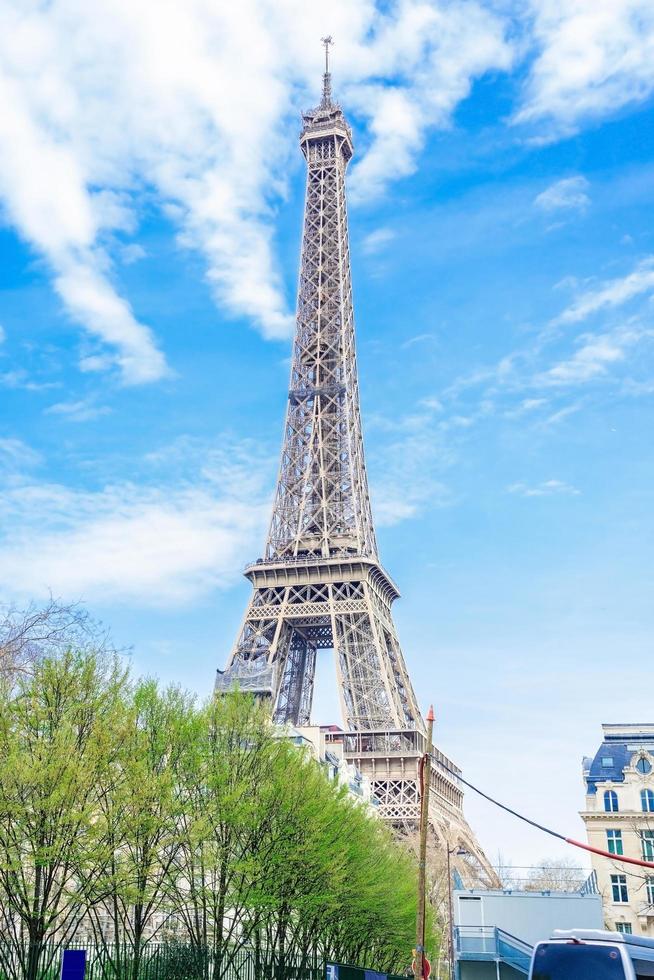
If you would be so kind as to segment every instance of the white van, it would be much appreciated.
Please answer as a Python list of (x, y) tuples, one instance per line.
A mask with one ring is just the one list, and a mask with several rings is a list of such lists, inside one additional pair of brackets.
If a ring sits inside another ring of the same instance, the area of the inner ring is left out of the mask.
[(534, 947), (528, 980), (641, 980), (654, 977), (654, 940), (623, 933), (594, 930), (555, 930), (549, 941), (540, 942)]

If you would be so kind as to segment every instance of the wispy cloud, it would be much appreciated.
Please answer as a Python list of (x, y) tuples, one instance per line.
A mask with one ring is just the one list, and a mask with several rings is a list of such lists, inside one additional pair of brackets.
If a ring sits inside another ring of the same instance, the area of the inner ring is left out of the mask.
[(111, 409), (107, 406), (100, 406), (96, 404), (91, 400), (76, 400), (78, 401), (59, 402), (50, 406), (45, 410), (46, 414), (50, 414), (62, 416), (69, 421), (78, 422), (90, 421), (110, 413)]
[(503, 416), (510, 419), (518, 419), (543, 407), (548, 404), (547, 399), (540, 397), (536, 398), (526, 398), (521, 400), (516, 406), (506, 410)]
[(442, 507), (452, 504), (452, 493), (444, 480), (444, 475), (454, 458), (453, 448), (445, 442), (444, 433), (448, 421), (440, 418), (442, 407), (438, 399), (424, 399), (414, 411), (402, 416), (390, 418), (377, 416), (372, 418), (370, 427), (376, 435), (383, 434), (383, 439), (375, 438), (369, 442), (369, 455), (372, 505), (375, 521), (380, 526), (390, 526), (415, 517), (427, 507)]
[(580, 490), (566, 482), (555, 479), (551, 479), (535, 485), (530, 485), (524, 482), (517, 482), (507, 487), (507, 492), (525, 497), (537, 497), (561, 495), (576, 496), (581, 494)]
[(432, 344), (437, 342), (437, 336), (432, 333), (421, 333), (409, 338), (400, 345), (402, 349), (407, 349), (420, 344)]
[(107, 277), (97, 268), (98, 257), (90, 253), (85, 256), (68, 257), (57, 266), (54, 284), (72, 319), (81, 324), (93, 337), (98, 338), (109, 351), (82, 357), (80, 365), (86, 372), (103, 370), (115, 363), (119, 367), (124, 381), (129, 384), (139, 384), (159, 380), (169, 373), (164, 356), (159, 350), (151, 330), (137, 321), (128, 302), (117, 294)]
[(20, 439), (13, 437), (2, 437), (0, 440), (0, 467), (11, 470), (20, 470), (36, 466), (41, 462), (41, 458), (40, 454)]
[(610, 280), (600, 284), (597, 288), (587, 291), (580, 296), (556, 318), (555, 323), (572, 323), (582, 321), (594, 313), (603, 309), (621, 306), (636, 296), (654, 289), (654, 256), (649, 256), (639, 262), (634, 271), (623, 277)]
[(610, 0), (606, 2), (589, 3), (582, 0), (530, 0), (533, 19), (532, 36), (536, 57), (525, 84), (523, 103), (514, 120), (518, 123), (539, 124), (538, 137), (545, 139), (572, 133), (585, 123), (614, 113), (625, 105), (642, 101), (654, 90), (654, 8), (649, 0)]
[(120, 250), (120, 259), (124, 264), (129, 265), (139, 261), (147, 256), (145, 248), (138, 243), (134, 242), (123, 246)]
[(61, 382), (41, 382), (31, 378), (25, 369), (15, 369), (0, 374), (0, 387), (11, 389), (16, 389), (36, 392), (53, 389), (61, 387)]
[(347, 89), (348, 101), (368, 118), (372, 143), (364, 158), (355, 168), (352, 179), (353, 199), (369, 199), (384, 191), (389, 182), (413, 172), (428, 129), (433, 126), (449, 126), (454, 107), (469, 95), (474, 80), (490, 70), (510, 69), (517, 51), (507, 40), (509, 24), (490, 8), (472, 1), (426, 4), (409, 0), (379, 18), (379, 26), (365, 55), (369, 68), (356, 87)]
[(362, 249), (365, 254), (371, 255), (376, 254), (383, 250), (395, 237), (395, 232), (391, 229), (387, 227), (381, 227), (369, 233), (363, 240), (362, 245)]
[[(90, 191), (91, 175), (85, 172), (84, 153), (73, 130), (62, 133), (77, 121), (66, 116), (72, 114), (77, 98), (65, 76), (66, 62), (53, 26), (44, 15), (5, 5), (0, 16), (0, 123), (0, 139), (5, 149), (0, 158), (0, 195), (12, 224), (46, 257), (53, 273), (54, 285), (72, 318), (81, 323), (99, 342), (110, 347), (127, 383), (155, 380), (166, 373), (165, 361), (149, 329), (135, 318), (128, 302), (118, 294), (111, 280), (108, 256), (96, 241), (104, 223), (107, 228), (125, 227), (125, 214), (118, 208), (108, 208), (108, 197)], [(8, 40), (13, 35), (15, 46)]]
[[(240, 573), (244, 555), (255, 555), (260, 547), (269, 506), (265, 480), (253, 487), (254, 474), (261, 476), (260, 459), (232, 453), (233, 445), (220, 452), (207, 450), (197, 455), (187, 480), (164, 479), (146, 484), (118, 482), (92, 490), (74, 489), (63, 484), (35, 482), (27, 476), (18, 484), (9, 484), (0, 500), (0, 521), (5, 531), (0, 540), (0, 591), (4, 596), (29, 597), (45, 594), (48, 589), (63, 597), (103, 601), (119, 601), (142, 607), (190, 603), (216, 589), (231, 586)], [(24, 456), (24, 448), (10, 441), (9, 452)], [(201, 471), (208, 454), (211, 461), (210, 471)]]
[(537, 195), (534, 201), (535, 206), (546, 212), (550, 212), (562, 210), (582, 210), (591, 202), (587, 192), (590, 185), (586, 178), (582, 176), (568, 177), (556, 182)]
[(651, 337), (654, 333), (637, 325), (626, 325), (601, 334), (584, 334), (578, 339), (581, 345), (571, 357), (561, 361), (535, 379), (542, 384), (557, 385), (570, 385), (586, 383), (606, 374), (612, 365), (625, 360), (628, 350), (646, 337)]
[(473, 80), (489, 70), (509, 67), (513, 54), (506, 20), (476, 0), (428, 5), (416, 0), (391, 5), (344, 0), (307, 4), (292, 0), (207, 5), (204, 0), (168, 5), (149, 0), (128, 7), (116, 0), (97, 6), (62, 0), (34, 7), (11, 0), (0, 11), (0, 138), (0, 194), (8, 219), (48, 262), (55, 287), (68, 313), (98, 344), (82, 362), (87, 371), (117, 366), (126, 382), (141, 383), (163, 378), (168, 368), (155, 336), (133, 309), (112, 264), (140, 257), (138, 250), (123, 241), (137, 230), (143, 189), (178, 228), (180, 242), (202, 253), (215, 299), (230, 315), (246, 318), (268, 338), (288, 337), (293, 325), (273, 246), (275, 206), (285, 192), (290, 154), (296, 152), (296, 111), (317, 102), (321, 67), (320, 37), (327, 21), (338, 40), (334, 55), (335, 86), (349, 107), (356, 109), (369, 147), (353, 172), (353, 188), (361, 197), (382, 192), (390, 180), (411, 172), (429, 126), (447, 126), (458, 103), (469, 94)]
[(584, 402), (580, 399), (570, 404), (564, 405), (544, 418), (540, 424), (544, 428), (552, 427), (557, 425), (578, 412), (583, 408)]

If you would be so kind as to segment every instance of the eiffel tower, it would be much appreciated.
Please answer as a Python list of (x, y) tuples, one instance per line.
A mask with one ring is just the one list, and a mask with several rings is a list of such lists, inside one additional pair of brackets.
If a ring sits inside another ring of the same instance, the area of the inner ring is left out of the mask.
[[(304, 114), (300, 143), (308, 168), (295, 337), (278, 483), (264, 556), (245, 569), (253, 588), (242, 629), (224, 671), (217, 671), (216, 691), (238, 686), (270, 701), (275, 722), (301, 727), (310, 723), (317, 650), (334, 650), (342, 717), (346, 731), (326, 736), (371, 779), (380, 815), (397, 825), (415, 825), (419, 818), (418, 760), (425, 750), (425, 729), (390, 611), (399, 590), (380, 563), (372, 517), (364, 456), (356, 356), (345, 183), (347, 165), (353, 155), (352, 133), (340, 106), (332, 100), (329, 55), (330, 38), (326, 38), (322, 99), (317, 108)], [(482, 879), (494, 880), (493, 872), (463, 817), (459, 769), (432, 746), (430, 821), (438, 838), (465, 847)]]

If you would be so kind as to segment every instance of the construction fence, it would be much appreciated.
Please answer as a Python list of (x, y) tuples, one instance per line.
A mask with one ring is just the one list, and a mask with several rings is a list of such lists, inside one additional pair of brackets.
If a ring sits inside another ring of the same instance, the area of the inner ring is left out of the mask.
[[(257, 947), (243, 947), (223, 950), (218, 959), (210, 948), (174, 942), (148, 943), (141, 948), (137, 961), (132, 948), (114, 944), (68, 943), (66, 949), (85, 950), (84, 980), (405, 980), (405, 978), (388, 975), (346, 964), (327, 964), (317, 951), (313, 950), (304, 955), (284, 954)], [(62, 961), (64, 950), (58, 945), (43, 944), (36, 958), (27, 945), (23, 948), (2, 942), (0, 937), (0, 980), (81, 980), (80, 974), (62, 975)]]

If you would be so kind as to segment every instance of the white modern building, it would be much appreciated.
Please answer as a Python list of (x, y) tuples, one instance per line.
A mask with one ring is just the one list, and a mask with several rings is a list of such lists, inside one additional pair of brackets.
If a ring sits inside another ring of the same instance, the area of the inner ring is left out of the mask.
[(287, 735), (298, 747), (305, 747), (319, 762), (330, 780), (347, 789), (349, 793), (362, 803), (376, 811), (378, 804), (373, 794), (371, 782), (353, 763), (345, 758), (343, 750), (343, 739), (337, 736), (345, 734), (339, 726), (331, 725), (329, 726), (306, 726), (290, 727), (286, 729)]
[[(654, 862), (654, 723), (640, 724), (603, 724), (603, 740), (594, 757), (583, 759), (583, 775), (586, 792), (586, 807), (580, 814), (585, 824), (588, 842), (592, 846), (616, 855), (642, 859)], [(597, 855), (591, 857), (603, 903), (606, 929), (654, 937), (654, 869), (641, 868)]]
[(592, 876), (578, 891), (566, 892), (552, 890), (536, 892), (509, 889), (487, 890), (456, 889), (453, 894), (453, 906), (455, 965), (456, 980), (522, 980), (528, 972), (533, 947), (537, 942), (547, 939), (554, 929), (598, 929), (602, 927), (602, 911), (601, 898), (595, 891), (595, 880)]

